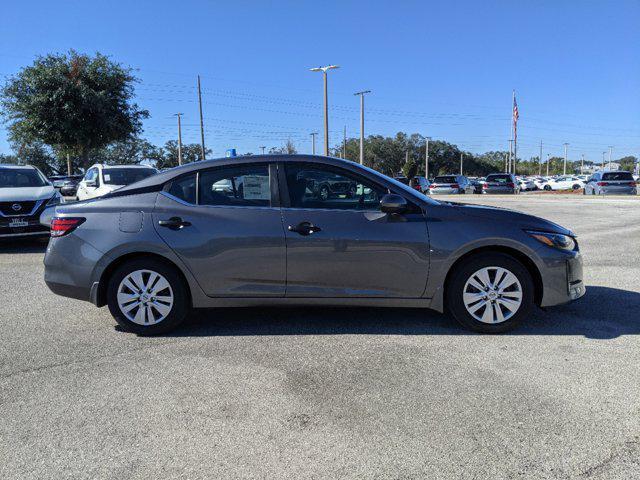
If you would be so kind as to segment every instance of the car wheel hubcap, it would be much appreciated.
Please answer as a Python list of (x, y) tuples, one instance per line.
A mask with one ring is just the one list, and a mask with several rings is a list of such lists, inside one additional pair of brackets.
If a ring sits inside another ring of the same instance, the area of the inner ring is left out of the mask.
[(475, 319), (483, 323), (496, 324), (509, 320), (518, 310), (522, 303), (522, 287), (517, 277), (507, 269), (495, 266), (480, 269), (470, 276), (463, 289), (463, 302), (468, 313)]
[(164, 276), (151, 270), (137, 270), (127, 275), (121, 282), (118, 288), (117, 299), (120, 310), (129, 321), (141, 325), (152, 325), (163, 321), (171, 311), (174, 300), (174, 295), (171, 286)]

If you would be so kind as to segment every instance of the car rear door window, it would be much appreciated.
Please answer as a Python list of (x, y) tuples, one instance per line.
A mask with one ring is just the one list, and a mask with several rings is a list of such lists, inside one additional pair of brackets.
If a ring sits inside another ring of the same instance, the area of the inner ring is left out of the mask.
[(291, 207), (309, 209), (365, 210), (378, 210), (380, 200), (386, 192), (384, 188), (341, 169), (309, 164), (297, 164), (287, 163), (285, 167), (287, 184)]
[(167, 193), (189, 204), (196, 204), (196, 174), (195, 173), (182, 177), (181, 177), (172, 181), (166, 190)]
[(269, 169), (267, 163), (258, 165), (240, 165), (203, 171), (200, 173), (199, 186), (199, 204), (204, 205), (247, 206), (254, 206), (265, 207), (271, 205), (271, 195)]
[(512, 183), (511, 177), (508, 175), (490, 175), (486, 177), (486, 182), (499, 183)]

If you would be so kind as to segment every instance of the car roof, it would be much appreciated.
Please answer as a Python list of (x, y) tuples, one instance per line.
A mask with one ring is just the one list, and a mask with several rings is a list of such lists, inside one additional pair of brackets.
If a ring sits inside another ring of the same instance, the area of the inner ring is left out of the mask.
[(152, 166), (147, 165), (131, 164), (126, 164), (110, 165), (97, 163), (88, 168), (100, 167), (104, 169), (117, 168), (133, 168), (152, 169), (156, 169)]
[(6, 164), (0, 164), (0, 168), (7, 169), (29, 169), (36, 170), (35, 166), (29, 165), (24, 165)]

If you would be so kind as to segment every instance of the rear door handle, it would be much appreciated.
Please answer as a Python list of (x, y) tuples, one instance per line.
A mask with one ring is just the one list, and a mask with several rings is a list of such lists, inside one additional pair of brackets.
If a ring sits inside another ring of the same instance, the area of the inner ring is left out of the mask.
[(312, 224), (311, 222), (306, 221), (294, 226), (289, 225), (288, 228), (289, 231), (297, 233), (301, 235), (306, 236), (313, 234), (313, 233), (321, 231), (321, 228)]
[(183, 221), (180, 217), (172, 217), (166, 220), (159, 220), (158, 222), (159, 226), (165, 227), (174, 230), (179, 230), (185, 227), (191, 226), (191, 223), (187, 221)]

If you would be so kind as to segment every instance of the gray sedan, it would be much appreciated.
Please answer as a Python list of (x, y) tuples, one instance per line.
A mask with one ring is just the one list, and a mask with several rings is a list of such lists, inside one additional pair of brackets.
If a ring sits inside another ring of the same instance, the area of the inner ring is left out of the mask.
[[(61, 295), (88, 301), (99, 307), (107, 305), (115, 320), (126, 330), (142, 335), (164, 333), (180, 324), (191, 308), (266, 305), (421, 307), (449, 313), (467, 328), (489, 333), (505, 332), (523, 322), (536, 305), (547, 307), (565, 303), (583, 296), (582, 260), (574, 233), (554, 223), (513, 211), (436, 201), (373, 170), (351, 162), (326, 157), (262, 155), (199, 162), (168, 170), (94, 200), (59, 206), (51, 223), (51, 237), (45, 257), (45, 281), (51, 290)], [(351, 186), (325, 198), (316, 194), (313, 186), (324, 180)], [(237, 185), (241, 182), (243, 188), (219, 189), (221, 182)]]

